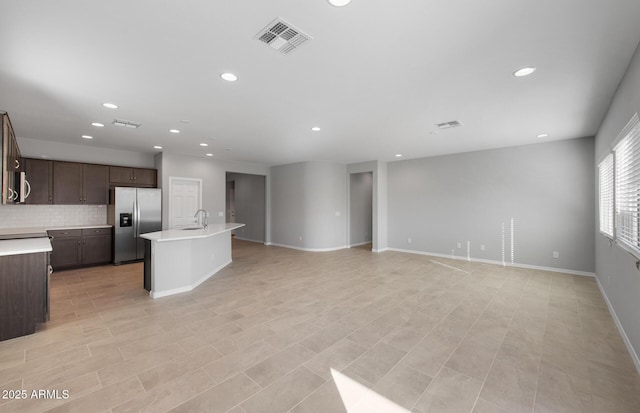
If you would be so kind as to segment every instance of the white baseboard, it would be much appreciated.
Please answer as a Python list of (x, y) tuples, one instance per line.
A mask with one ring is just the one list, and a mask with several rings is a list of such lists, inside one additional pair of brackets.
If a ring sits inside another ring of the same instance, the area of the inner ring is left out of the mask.
[(378, 253), (390, 250), (389, 248), (382, 248), (378, 249), (372, 249), (372, 252)]
[(329, 248), (305, 248), (294, 246), (284, 244), (272, 243), (268, 244), (270, 245), (280, 247), (308, 252), (327, 252), (340, 250), (349, 248), (345, 244), (344, 246)]
[(371, 242), (373, 241), (365, 241), (363, 242), (352, 244), (349, 245), (348, 248), (351, 248), (360, 246), (373, 243)]
[(263, 240), (256, 240), (247, 238), (239, 237), (237, 235), (233, 237), (235, 238), (234, 239), (251, 242), (258, 243), (262, 244), (267, 245)]
[[(459, 256), (452, 256), (449, 254), (444, 254), (411, 250), (392, 248), (386, 248), (389, 250), (398, 252), (430, 256), (453, 259), (458, 260), (472, 262), (484, 263), (503, 266), (503, 263), (499, 261), (474, 258), (470, 258)], [(531, 265), (527, 264), (513, 263), (504, 263), (505, 266), (546, 271), (570, 274), (584, 276), (595, 277), (595, 273), (575, 270)]]
[(614, 308), (609, 300), (603, 287), (600, 282), (599, 278), (596, 275), (597, 284), (602, 295), (608, 307), (610, 313), (621, 336), (628, 350), (633, 361), (637, 371), (640, 373), (640, 359), (637, 354), (631, 343), (617, 315)]

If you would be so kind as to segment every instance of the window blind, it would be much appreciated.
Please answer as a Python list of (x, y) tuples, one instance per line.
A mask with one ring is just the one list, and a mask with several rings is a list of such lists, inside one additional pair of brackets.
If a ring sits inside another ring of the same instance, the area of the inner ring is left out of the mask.
[(616, 236), (619, 242), (627, 246), (636, 256), (640, 257), (640, 234), (639, 230), (640, 220), (640, 129), (637, 113), (626, 129), (628, 131), (614, 149), (615, 161), (615, 204)]
[(609, 154), (598, 166), (599, 176), (599, 218), (600, 232), (612, 238), (613, 238), (614, 222), (614, 161), (613, 154)]

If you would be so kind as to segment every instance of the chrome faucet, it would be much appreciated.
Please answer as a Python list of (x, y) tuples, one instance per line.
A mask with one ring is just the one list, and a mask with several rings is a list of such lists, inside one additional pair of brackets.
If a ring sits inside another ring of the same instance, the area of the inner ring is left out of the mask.
[(204, 209), (199, 209), (195, 212), (194, 217), (198, 217), (198, 215), (201, 211), (203, 214), (203, 221), (202, 225), (204, 229), (207, 229), (208, 227), (208, 212)]

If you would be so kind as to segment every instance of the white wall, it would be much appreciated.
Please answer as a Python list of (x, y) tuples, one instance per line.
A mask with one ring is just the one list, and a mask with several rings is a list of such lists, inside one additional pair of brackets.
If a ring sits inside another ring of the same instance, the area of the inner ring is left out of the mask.
[(272, 187), (272, 210), (271, 219), (273, 244), (309, 250), (328, 250), (346, 247), (346, 217), (347, 213), (346, 186), (346, 169), (344, 165), (327, 162), (306, 162), (272, 167), (271, 171)]
[(34, 158), (44, 158), (52, 160), (102, 164), (146, 168), (154, 168), (154, 154), (150, 153), (142, 153), (120, 150), (106, 149), (88, 145), (78, 145), (26, 138), (17, 138), (19, 148), (23, 157)]
[[(505, 261), (511, 264), (511, 222), (513, 218), (513, 264), (545, 267), (589, 273), (594, 273), (593, 206), (594, 189), (593, 156), (594, 138), (582, 138), (562, 141), (428, 158), (394, 162), (389, 164), (389, 247), (396, 249), (433, 253), (482, 260), (502, 262), (502, 223), (505, 225)], [(553, 251), (559, 251), (559, 259), (552, 258)], [(467, 253), (467, 241), (471, 247)]]
[[(225, 223), (226, 172), (235, 172), (267, 176), (267, 194), (269, 193), (270, 175), (269, 167), (264, 165), (229, 161), (223, 161), (207, 158), (167, 153), (160, 153), (155, 156), (155, 166), (158, 170), (158, 186), (163, 189), (162, 213), (163, 229), (168, 228), (169, 206), (169, 177), (191, 178), (202, 179), (202, 207), (210, 213), (209, 223)], [(270, 226), (267, 225), (265, 240), (269, 243), (270, 235)], [(267, 216), (269, 213), (269, 197), (267, 197)]]
[(42, 227), (46, 229), (62, 228), (73, 226), (81, 226), (104, 225), (107, 223), (107, 207), (104, 205), (5, 205), (0, 207), (0, 228), (19, 228)]
[(372, 238), (372, 224), (373, 176), (373, 172), (364, 172), (349, 174), (349, 245), (354, 246), (371, 242)]
[[(640, 272), (636, 268), (636, 259), (615, 244), (610, 244), (608, 240), (599, 233), (599, 226), (595, 226), (596, 272), (600, 284), (615, 314), (617, 321), (624, 332), (623, 336), (634, 357), (637, 367), (640, 371), (640, 361), (637, 356), (640, 352), (640, 307), (639, 303), (640, 295)], [(615, 139), (635, 113), (640, 113), (640, 47), (635, 53), (628, 69), (617, 91), (607, 114), (596, 137), (595, 164), (597, 171), (597, 165), (606, 154), (610, 152)], [(595, 219), (598, 222), (597, 195), (595, 199), (596, 208)]]

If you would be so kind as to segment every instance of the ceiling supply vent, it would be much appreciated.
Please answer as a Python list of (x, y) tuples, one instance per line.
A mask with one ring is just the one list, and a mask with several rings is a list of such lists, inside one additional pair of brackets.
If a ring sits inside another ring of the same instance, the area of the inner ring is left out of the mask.
[(257, 34), (254, 38), (268, 45), (283, 54), (287, 54), (298, 48), (313, 38), (280, 18), (276, 18)]
[(141, 126), (142, 124), (138, 122), (135, 122), (126, 120), (118, 119), (114, 119), (112, 123), (117, 126), (121, 126), (131, 128), (137, 128)]
[(445, 122), (437, 124), (435, 125), (440, 129), (448, 129), (462, 126), (462, 123), (459, 121), (455, 120), (453, 121)]

